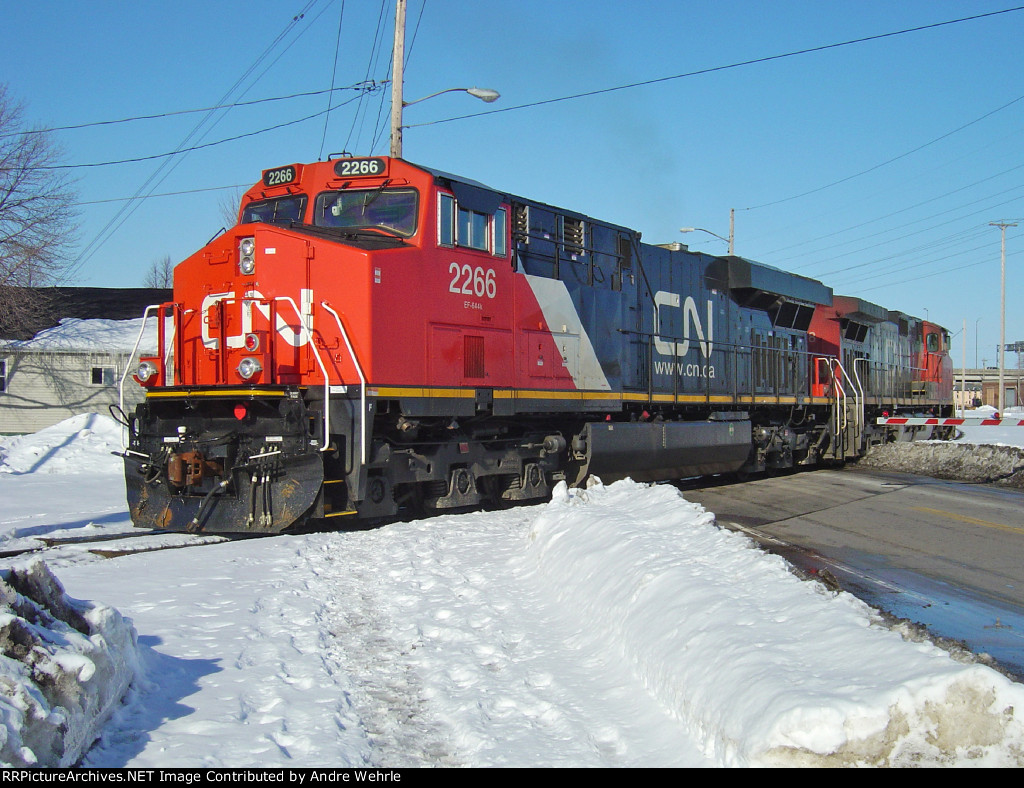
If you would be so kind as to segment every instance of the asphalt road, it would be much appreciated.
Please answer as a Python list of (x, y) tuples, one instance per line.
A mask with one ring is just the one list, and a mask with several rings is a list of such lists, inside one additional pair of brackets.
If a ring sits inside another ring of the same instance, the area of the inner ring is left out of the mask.
[(716, 513), (720, 525), (746, 532), (768, 550), (784, 555), (798, 568), (854, 594), (888, 613), (923, 625), (934, 635), (966, 643), (973, 652), (988, 654), (1020, 680), (1024, 680), (1024, 492), (983, 485), (971, 485), (909, 475), (854, 468), (805, 472), (733, 484), (721, 483), (682, 487), (685, 497)]

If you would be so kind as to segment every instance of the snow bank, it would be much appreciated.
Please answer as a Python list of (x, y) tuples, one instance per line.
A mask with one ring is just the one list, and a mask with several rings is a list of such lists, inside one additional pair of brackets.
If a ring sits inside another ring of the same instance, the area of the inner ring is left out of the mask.
[[(918, 474), (936, 478), (975, 483), (993, 483), (1024, 489), (1024, 427), (968, 425), (961, 427), (957, 441), (934, 441), (900, 442), (871, 447), (866, 456), (858, 461), (859, 465), (885, 470)], [(957, 414), (973, 419), (991, 418), (997, 411), (991, 406), (983, 407)], [(1024, 408), (1008, 408), (1004, 415), (1009, 419), (1024, 419)]]
[(123, 461), (110, 453), (121, 448), (121, 427), (109, 416), (91, 413), (77, 415), (33, 434), (0, 439), (0, 473), (22, 474), (36, 472), (58, 474), (94, 473), (98, 472), (123, 473)]
[(848, 594), (833, 595), (818, 584), (799, 581), (782, 558), (759, 553), (746, 537), (714, 527), (714, 515), (686, 501), (670, 486), (651, 487), (638, 496), (639, 485), (628, 481), (581, 491), (560, 486), (532, 527), (529, 557), (553, 597), (577, 610), (593, 636), (619, 645), (650, 693), (684, 723), (709, 757), (724, 765), (1021, 765), (1024, 726), (1014, 709), (1024, 709), (1024, 689), (983, 665), (958, 663), (932, 644), (909, 642), (879, 623), (871, 608)]
[(975, 483), (991, 482), (1024, 489), (1024, 449), (1014, 446), (923, 441), (910, 443), (892, 443), (872, 447), (867, 454), (857, 464), (878, 469), (926, 475), (936, 478)]
[(75, 764), (94, 740), (132, 681), (138, 664), (136, 635), (131, 623), (112, 608), (69, 598), (60, 583), (41, 560), (22, 570), (12, 569), (0, 572), (0, 752), (0, 761), (5, 766), (69, 766)]

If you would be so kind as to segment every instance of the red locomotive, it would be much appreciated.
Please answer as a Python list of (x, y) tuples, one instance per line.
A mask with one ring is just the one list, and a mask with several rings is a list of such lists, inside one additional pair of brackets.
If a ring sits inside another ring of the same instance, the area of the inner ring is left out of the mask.
[(854, 299), (836, 298), (822, 283), (737, 257), (719, 257), (642, 243), (638, 232), (395, 158), (349, 158), (272, 168), (243, 196), (238, 224), (176, 267), (173, 302), (150, 311), (173, 315), (173, 330), (161, 329), (162, 356), (142, 359), (136, 378), (148, 395), (132, 416), (125, 471), (132, 517), (138, 526), (244, 533), (277, 532), (310, 519), (392, 517), (398, 514), (543, 499), (558, 480), (579, 484), (588, 474), (649, 480), (803, 465), (855, 456), (886, 434), (870, 424), (874, 415), (898, 410), (943, 413), (952, 406), (948, 338), (940, 327)]

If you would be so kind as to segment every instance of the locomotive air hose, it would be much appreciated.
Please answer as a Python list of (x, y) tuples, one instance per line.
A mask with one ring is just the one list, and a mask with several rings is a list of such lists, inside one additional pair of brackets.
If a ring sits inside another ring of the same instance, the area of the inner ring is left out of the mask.
[(203, 514), (207, 506), (212, 499), (215, 493), (222, 492), (231, 482), (231, 478), (227, 477), (211, 489), (202, 500), (198, 508), (196, 515), (186, 528), (187, 533), (197, 533), (201, 531), (203, 527), (200, 523)]

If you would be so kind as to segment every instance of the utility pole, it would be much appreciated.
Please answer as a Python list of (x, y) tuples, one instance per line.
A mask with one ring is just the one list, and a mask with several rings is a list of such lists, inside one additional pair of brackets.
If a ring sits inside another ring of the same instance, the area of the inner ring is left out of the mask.
[(404, 104), (403, 89), (404, 73), (404, 47), (406, 10), (407, 0), (396, 0), (392, 77), (391, 130), (390, 156), (394, 158), (402, 158), (402, 115)]
[[(966, 381), (967, 336), (966, 331), (967, 321), (963, 318), (962, 337), (962, 364), (961, 387), (961, 416), (966, 410), (967, 404)], [(954, 414), (956, 409), (954, 405)]]
[(1016, 227), (1017, 223), (995, 222), (989, 222), (990, 226), (1000, 227), (1001, 231), (1001, 307), (1000, 340), (998, 351), (998, 364), (999, 368), (998, 381), (999, 390), (998, 397), (998, 409), (1001, 418), (1004, 414), (1005, 397), (1004, 384), (1005, 350), (1005, 306), (1006, 294), (1005, 273), (1006, 251), (1006, 228), (1011, 227)]

